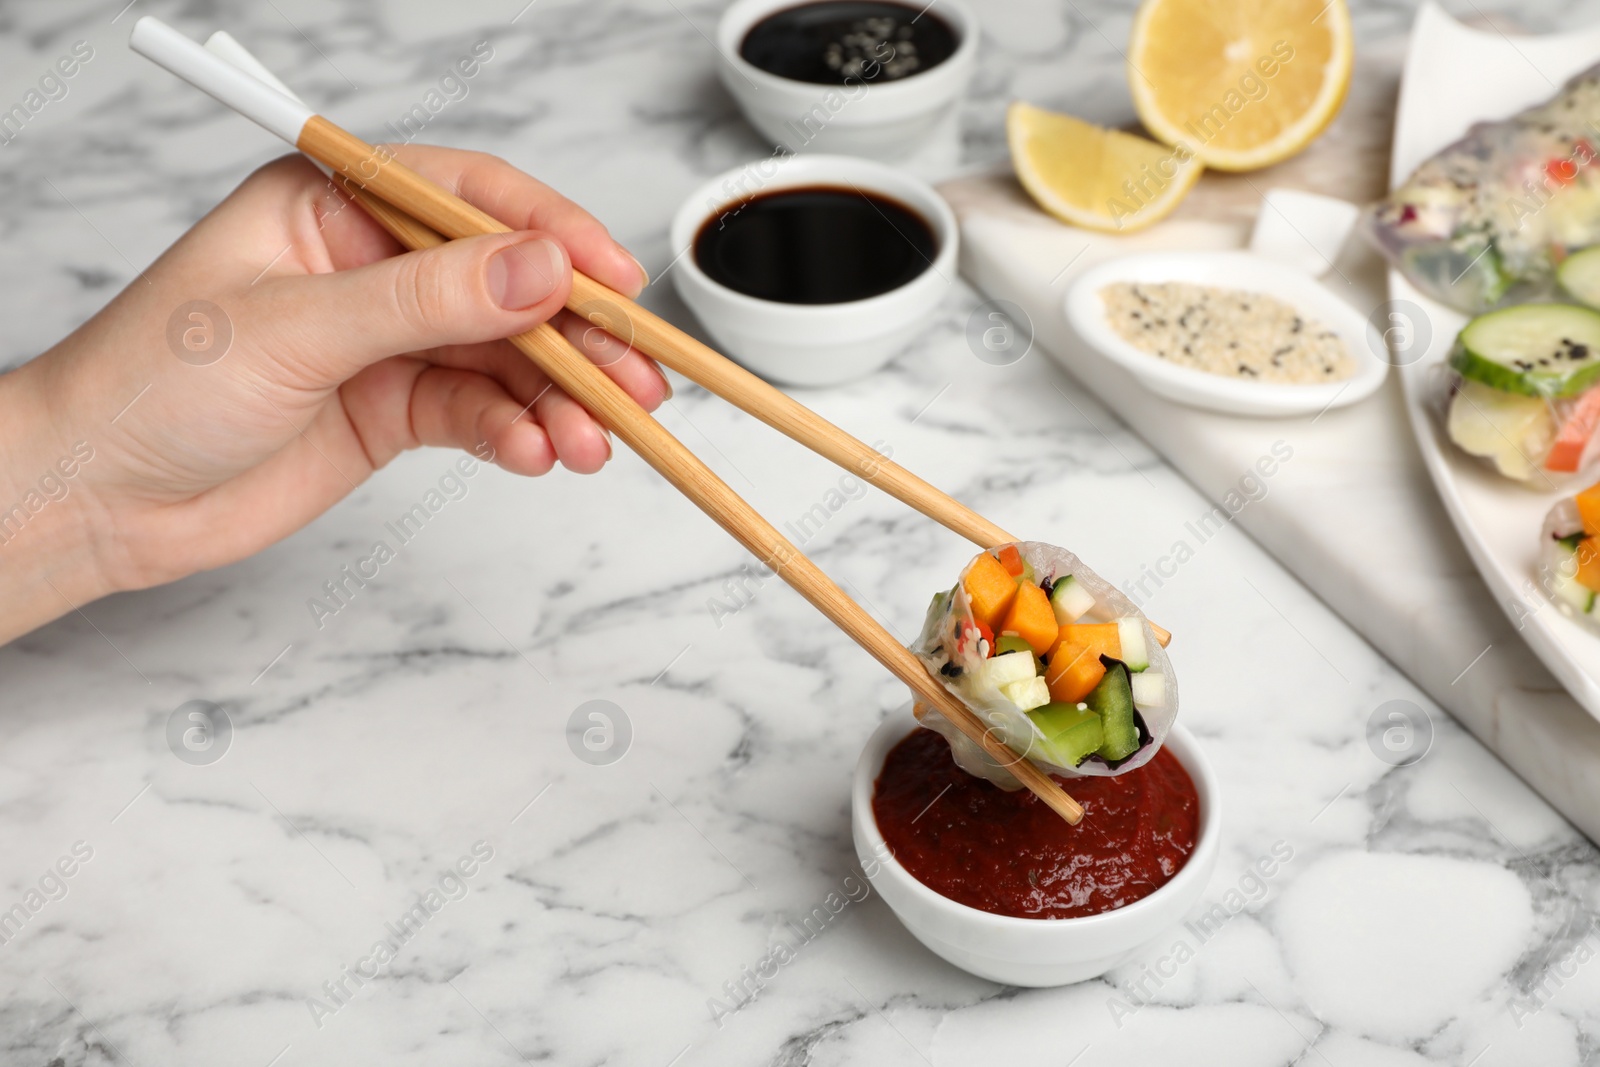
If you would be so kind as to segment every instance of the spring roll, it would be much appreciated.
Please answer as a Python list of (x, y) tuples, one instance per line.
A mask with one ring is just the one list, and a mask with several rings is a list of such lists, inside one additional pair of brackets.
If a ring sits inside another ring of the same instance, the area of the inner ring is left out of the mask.
[[(967, 705), (1020, 760), (1027, 758), (1048, 772), (1067, 776), (1109, 776), (1144, 765), (1157, 753), (1178, 713), (1177, 685), (1169, 660), (1146, 619), (1128, 598), (1065, 549), (1038, 542), (1018, 542), (976, 555), (953, 588), (935, 595), (913, 651), (951, 693)], [(1013, 774), (933, 709), (919, 703), (914, 708), (921, 724), (945, 736), (960, 767), (1012, 791), (1021, 785)]]
[(1600, 529), (1600, 484), (1557, 502), (1548, 514), (1542, 528), (1539, 564), (1539, 583), (1560, 611), (1600, 631), (1600, 613), (1597, 608), (1600, 597), (1600, 540), (1593, 535)]
[(1364, 213), (1362, 228), (1375, 245), (1418, 289), (1434, 299), (1472, 315), (1499, 305), (1547, 295), (1553, 290), (1555, 270), (1568, 253), (1600, 243), (1600, 172), (1593, 166), (1600, 137), (1600, 68), (1599, 64), (1571, 78), (1554, 98), (1503, 120), (1477, 123), (1461, 138), (1423, 163), (1403, 184)]

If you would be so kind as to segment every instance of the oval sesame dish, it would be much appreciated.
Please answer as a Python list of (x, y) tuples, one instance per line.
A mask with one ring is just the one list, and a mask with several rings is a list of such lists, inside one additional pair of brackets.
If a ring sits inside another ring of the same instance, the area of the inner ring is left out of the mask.
[(1354, 308), (1307, 274), (1248, 252), (1156, 252), (1117, 258), (1083, 272), (1066, 296), (1066, 318), (1084, 343), (1136, 376), (1151, 392), (1188, 405), (1234, 414), (1257, 416), (1313, 415), (1366, 398), (1381, 386), (1388, 372), (1387, 350), (1377, 329)]

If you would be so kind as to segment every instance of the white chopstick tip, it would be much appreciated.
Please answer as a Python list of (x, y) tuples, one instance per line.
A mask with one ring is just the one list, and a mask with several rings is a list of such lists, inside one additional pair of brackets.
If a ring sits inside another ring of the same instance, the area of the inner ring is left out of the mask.
[(226, 31), (220, 30), (213, 33), (204, 44), (205, 49), (219, 56), (236, 67), (299, 103), (305, 103), (288, 85), (283, 82), (252, 53)]
[(137, 20), (130, 36), (129, 46), (132, 50), (200, 89), (292, 145), (297, 145), (301, 132), (314, 113), (303, 103), (268, 84), (182, 34), (156, 17), (146, 15)]

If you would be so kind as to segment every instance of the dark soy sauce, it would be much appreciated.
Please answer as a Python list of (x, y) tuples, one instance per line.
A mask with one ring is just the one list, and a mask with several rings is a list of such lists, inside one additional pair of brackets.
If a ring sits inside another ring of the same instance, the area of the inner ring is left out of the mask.
[(844, 187), (810, 186), (768, 192), (727, 208), (703, 224), (694, 242), (695, 263), (713, 280), (740, 293), (761, 299), (794, 304), (834, 304), (866, 299), (900, 287), (927, 270), (938, 250), (931, 225), (917, 212), (886, 196)]
[(949, 59), (959, 45), (958, 37), (951, 25), (932, 11), (886, 0), (820, 0), (776, 12), (753, 25), (740, 45), (741, 58), (764, 71), (787, 79), (824, 84), (851, 84), (861, 81), (894, 81), (925, 71)]

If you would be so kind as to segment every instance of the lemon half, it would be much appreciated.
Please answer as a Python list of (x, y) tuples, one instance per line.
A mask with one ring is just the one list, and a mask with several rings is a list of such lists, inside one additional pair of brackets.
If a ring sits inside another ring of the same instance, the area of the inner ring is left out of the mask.
[(1136, 109), (1147, 130), (1169, 145), (1187, 147), (1205, 166), (1228, 171), (1252, 170), (1282, 161), (1307, 147), (1335, 117), (1349, 89), (1354, 56), (1353, 34), (1346, 0), (1144, 0), (1135, 16), (1128, 53), (1128, 77)]

